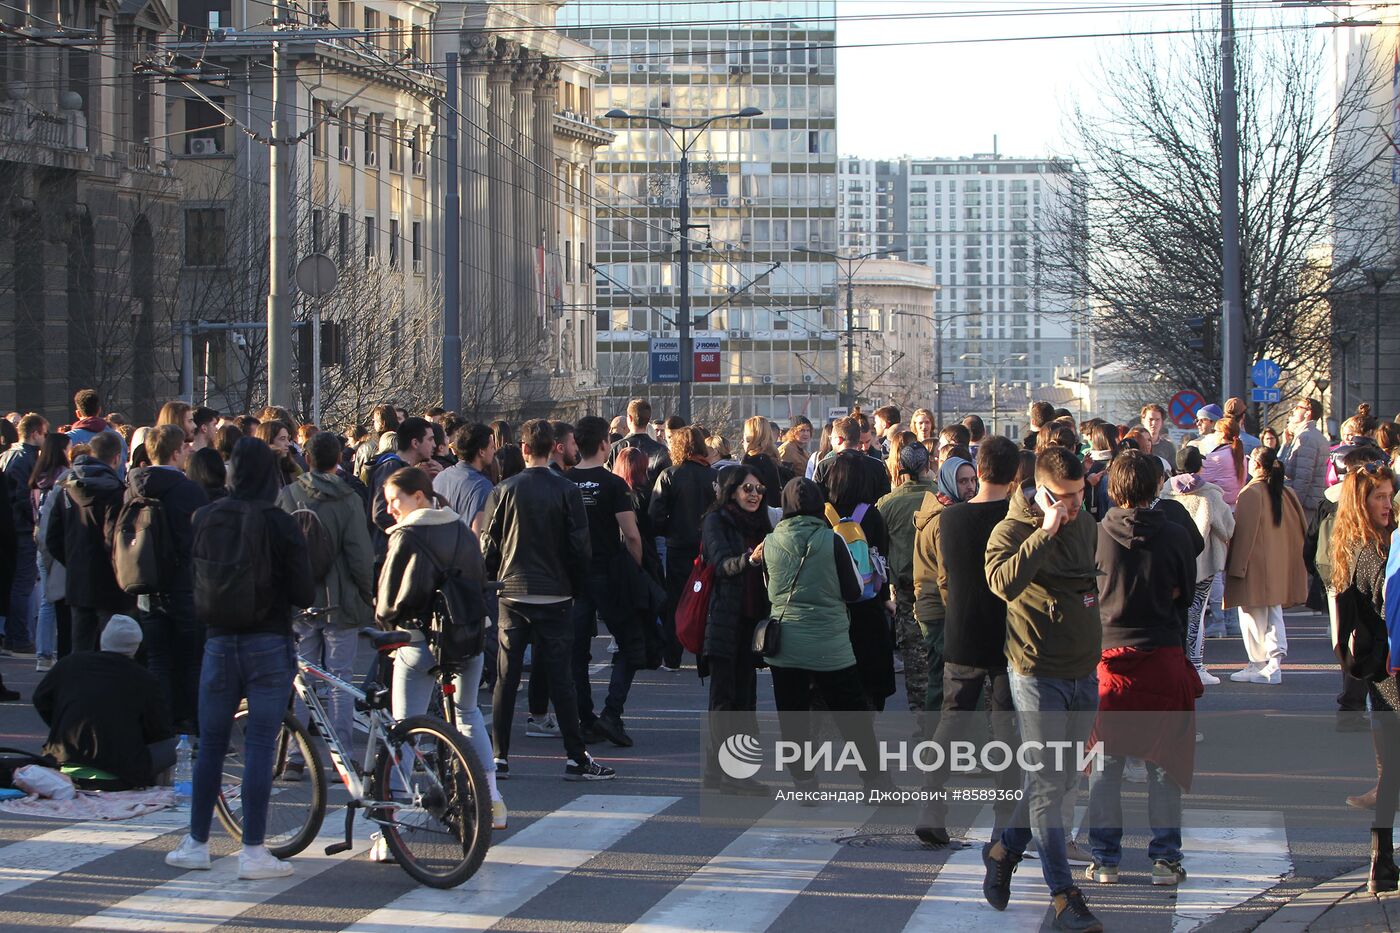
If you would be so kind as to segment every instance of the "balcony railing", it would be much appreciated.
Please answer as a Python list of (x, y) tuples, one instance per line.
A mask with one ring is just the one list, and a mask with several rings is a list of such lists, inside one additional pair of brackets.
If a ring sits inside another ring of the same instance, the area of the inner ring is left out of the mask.
[(0, 142), (12, 145), (28, 145), (57, 150), (83, 151), (87, 149), (86, 129), (79, 113), (66, 111), (56, 114), (34, 109), (23, 103), (3, 102), (0, 106)]

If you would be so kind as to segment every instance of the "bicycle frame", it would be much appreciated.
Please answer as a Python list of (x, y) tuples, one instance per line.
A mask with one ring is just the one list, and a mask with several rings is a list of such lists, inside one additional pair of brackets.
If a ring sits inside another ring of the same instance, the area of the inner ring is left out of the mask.
[[(365, 794), (363, 775), (370, 773), (381, 739), (393, 727), (394, 719), (382, 710), (368, 707), (368, 694), (317, 665), (304, 659), (298, 659), (298, 676), (294, 680), (294, 689), (298, 697), (308, 710), (308, 728), (325, 741), (337, 772), (354, 799), (363, 801)], [(360, 770), (353, 767), (353, 757), (334, 730), (329, 726), (330, 718), (323, 702), (307, 678), (312, 677), (327, 684), (334, 691), (345, 693), (359, 706), (364, 706), (369, 719), (369, 732), (364, 761)]]

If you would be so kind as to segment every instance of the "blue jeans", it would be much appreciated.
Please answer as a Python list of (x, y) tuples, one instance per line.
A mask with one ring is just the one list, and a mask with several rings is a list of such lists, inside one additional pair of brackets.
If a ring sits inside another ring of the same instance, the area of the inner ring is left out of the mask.
[[(436, 661), (426, 641), (419, 640), (398, 648), (394, 654), (391, 701), (393, 717), (398, 720), (427, 713), (435, 682), (433, 672)], [(485, 656), (479, 654), (462, 662), (454, 679), (455, 688), (454, 707), (458, 729), (468, 740), (474, 753), (487, 771), (490, 785), (494, 789), (493, 749), (485, 720), (478, 703), (478, 698)]]
[(32, 537), (21, 530), (17, 537), (14, 575), (8, 603), (8, 614), (5, 619), (5, 636), (6, 646), (12, 649), (25, 647), (34, 644), (33, 633), (35, 614), (32, 599), (38, 577), (36, 545)]
[[(1042, 748), (1039, 753), (1030, 750), (1025, 757), (1033, 764), (1040, 763), (1039, 770), (1026, 768), (1023, 796), (1002, 835), (1003, 845), (1014, 854), (1023, 854), (1033, 836), (1037, 844), (1043, 876), (1053, 896), (1073, 886), (1073, 876), (1066, 858), (1066, 831), (1060, 809), (1066, 795), (1074, 793), (1078, 785), (1077, 748), (1065, 755), (1065, 768), (1055, 768), (1056, 759), (1051, 749)], [(1016, 709), (1022, 743), (1085, 742), (1091, 732), (1098, 705), (1098, 683), (1096, 674), (1073, 680), (1046, 678), (1020, 674), (1013, 670), (1008, 672), (1013, 702)]]
[(35, 632), (36, 657), (54, 660), (57, 656), (57, 612), (55, 604), (43, 597), (47, 587), (47, 576), (40, 557), (37, 569), (39, 599)]
[[(1116, 866), (1121, 861), (1122, 815), (1121, 794), (1122, 776), (1127, 757), (1105, 755), (1103, 771), (1090, 771), (1088, 817), (1093, 858), (1101, 865)], [(1145, 761), (1148, 784), (1148, 815), (1153, 837), (1147, 849), (1151, 860), (1179, 861), (1181, 857), (1181, 824), (1182, 818), (1181, 789), (1153, 762)]]
[(244, 728), (244, 754), (241, 796), (244, 845), (262, 845), (272, 782), (274, 744), (284, 715), (288, 710), (292, 683), (296, 670), (296, 651), (291, 635), (260, 633), (241, 635), (221, 635), (206, 639), (200, 683), (199, 711), (200, 747), (194, 766), (189, 835), (197, 842), (208, 841), (214, 804), (221, 787), (224, 760), (239, 703), (246, 698), (249, 706)]

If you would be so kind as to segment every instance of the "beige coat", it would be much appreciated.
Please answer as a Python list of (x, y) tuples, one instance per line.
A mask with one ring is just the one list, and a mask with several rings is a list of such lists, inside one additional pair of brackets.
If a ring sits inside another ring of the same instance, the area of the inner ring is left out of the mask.
[(1305, 603), (1308, 592), (1308, 575), (1303, 559), (1305, 522), (1302, 508), (1296, 495), (1288, 487), (1283, 490), (1282, 521), (1274, 526), (1267, 483), (1252, 479), (1240, 493), (1235, 512), (1235, 531), (1231, 541), (1227, 558), (1224, 602), (1225, 608), (1281, 605), (1285, 608)]

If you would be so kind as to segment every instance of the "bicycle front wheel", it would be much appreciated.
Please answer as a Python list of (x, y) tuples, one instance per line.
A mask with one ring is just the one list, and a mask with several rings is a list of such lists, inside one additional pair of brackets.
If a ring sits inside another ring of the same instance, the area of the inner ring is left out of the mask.
[(386, 843), (405, 871), (422, 884), (440, 888), (454, 888), (477, 872), (490, 845), (492, 828), (489, 791), (484, 768), (460, 733), (442, 722), (425, 715), (402, 720), (385, 741), (374, 770), (377, 799), (395, 804), (370, 813), (379, 823)]
[[(300, 721), (289, 712), (284, 717), (275, 740), (273, 752), (273, 781), (268, 805), (264, 843), (276, 858), (289, 858), (306, 849), (320, 830), (326, 811), (327, 779), (309, 733)], [(242, 803), (243, 774), (245, 763), (245, 728), (248, 712), (244, 703), (237, 712), (224, 765), (220, 794), (216, 799), (216, 812), (227, 833), (240, 843), (243, 838)]]

